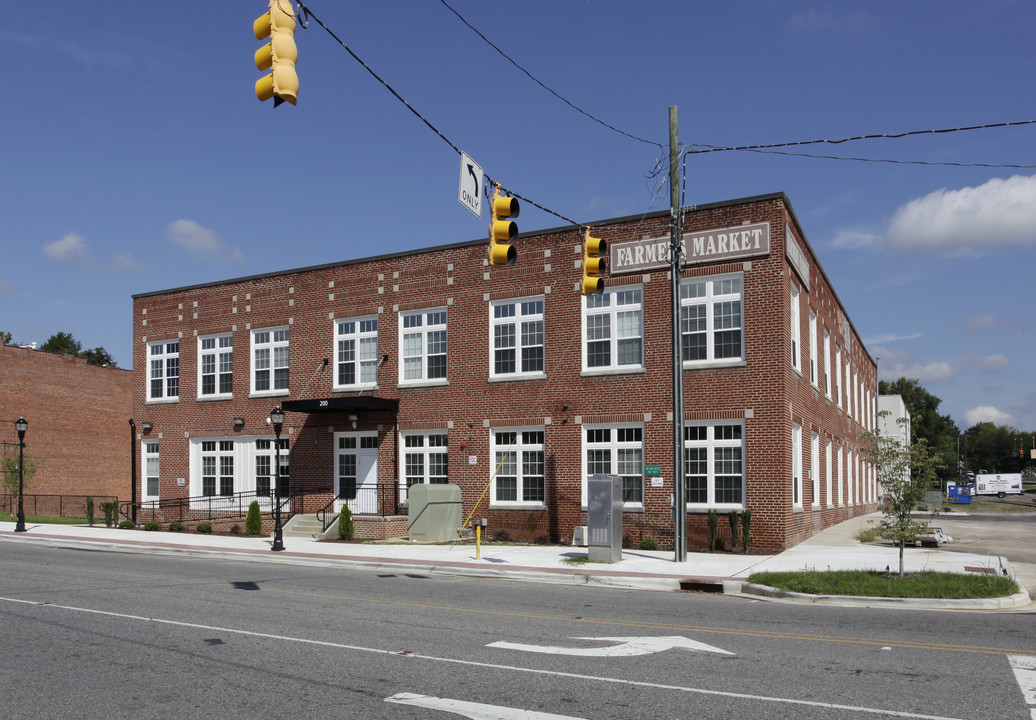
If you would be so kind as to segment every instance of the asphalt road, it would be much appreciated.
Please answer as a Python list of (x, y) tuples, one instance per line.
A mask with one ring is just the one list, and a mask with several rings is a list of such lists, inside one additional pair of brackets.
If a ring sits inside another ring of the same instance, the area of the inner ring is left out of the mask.
[(1024, 719), (1032, 716), (1013, 664), (1036, 660), (1035, 613), (988, 613), (828, 607), (766, 603), (738, 597), (628, 590), (243, 561), (235, 558), (184, 556), (9, 543), (0, 557), (0, 690), (6, 718), (186, 717), (291, 718), (483, 718), (537, 720), (569, 718), (855, 718), (887, 717)]

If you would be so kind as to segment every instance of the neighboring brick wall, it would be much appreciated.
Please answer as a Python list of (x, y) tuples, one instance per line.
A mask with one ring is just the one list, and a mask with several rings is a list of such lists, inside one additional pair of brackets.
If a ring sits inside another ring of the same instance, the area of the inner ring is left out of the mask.
[[(142, 295), (134, 297), (134, 418), (153, 422), (155, 428), (141, 439), (161, 440), (161, 497), (185, 497), (190, 486), (189, 447), (191, 437), (273, 436), (265, 421), (272, 407), (288, 399), (338, 398), (350, 394), (333, 391), (334, 359), (333, 319), (373, 315), (379, 318), (378, 354), (390, 358), (380, 368), (378, 390), (365, 393), (400, 400), (399, 430), (447, 429), (449, 436), (449, 478), (462, 489), (464, 517), (488, 518), (490, 536), (502, 529), (515, 539), (570, 541), (574, 526), (587, 524), (581, 505), (582, 425), (626, 421), (644, 424), (646, 463), (661, 465), (663, 486), (646, 481), (644, 510), (624, 513), (624, 532), (635, 542), (650, 536), (671, 548), (673, 533), (669, 498), (673, 490), (670, 283), (666, 269), (608, 279), (609, 288), (634, 283), (643, 287), (645, 369), (638, 373), (586, 376), (581, 373), (581, 297), (578, 292), (581, 229), (569, 228), (516, 238), (517, 264), (499, 269), (485, 266), (486, 243), (468, 243)], [(876, 389), (876, 368), (852, 330), (847, 344), (843, 311), (806, 242), (800, 241), (810, 267), (812, 291), (803, 290), (800, 314), (805, 380), (790, 369), (789, 285), (793, 272), (785, 256), (785, 229), (802, 234), (783, 194), (685, 211), (684, 233), (768, 221), (772, 230), (770, 256), (686, 268), (683, 276), (744, 272), (745, 363), (740, 366), (684, 371), (685, 416), (689, 419), (745, 419), (747, 506), (753, 511), (753, 550), (774, 551), (793, 545), (825, 527), (875, 507), (872, 496), (866, 504), (813, 508), (810, 481), (804, 478), (804, 508), (791, 507), (791, 422), (804, 425), (803, 470), (810, 468), (809, 439), (812, 428), (857, 452), (859, 425), (810, 386), (808, 374), (808, 319), (811, 306), (850, 355), (867, 386)], [(547, 500), (545, 509), (491, 509), (483, 491), (491, 475), (490, 438), (494, 427), (533, 426), (545, 427)], [(545, 296), (546, 379), (490, 383), (489, 301), (528, 296)], [(354, 430), (345, 414), (287, 414), (282, 437), (290, 438), (293, 488), (306, 490), (307, 513), (331, 498), (334, 473), (334, 433)], [(399, 387), (399, 312), (439, 306), (448, 309), (448, 386)], [(290, 325), (290, 395), (250, 398), (250, 329)], [(198, 335), (232, 331), (234, 342), (233, 399), (198, 402)], [(180, 391), (178, 403), (146, 402), (147, 342), (175, 338), (180, 340)], [(360, 415), (357, 429), (379, 432), (378, 480), (388, 483), (402, 476), (401, 453), (391, 413)], [(598, 232), (608, 243), (667, 236), (667, 213), (609, 222)], [(706, 546), (706, 514), (690, 513), (688, 548)], [(721, 537), (730, 535), (725, 514), (720, 523)], [(244, 428), (234, 430), (233, 417), (245, 418)]]
[[(132, 437), (129, 422), (131, 416), (133, 372), (128, 370), (90, 365), (83, 358), (10, 346), (0, 346), (0, 437), (6, 444), (5, 453), (17, 453), (18, 440), (14, 422), (22, 415), (28, 423), (24, 452), (37, 462), (38, 470), (26, 488), (26, 494), (92, 496), (98, 498), (109, 496), (125, 501), (132, 500), (130, 465)], [(98, 505), (95, 517), (103, 517)]]

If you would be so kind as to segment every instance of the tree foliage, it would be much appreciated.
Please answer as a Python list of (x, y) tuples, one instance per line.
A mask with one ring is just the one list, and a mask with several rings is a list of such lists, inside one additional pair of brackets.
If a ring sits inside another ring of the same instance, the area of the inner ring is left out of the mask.
[(71, 333), (59, 332), (51, 336), (39, 349), (43, 351), (65, 354), (69, 354), (86, 359), (87, 363), (91, 365), (117, 367), (117, 364), (112, 356), (101, 346), (92, 349), (82, 350), (82, 344)]
[[(18, 459), (17, 444), (13, 444), (14, 450), (5, 454), (0, 462), (3, 476), (2, 481), (3, 488), (9, 493), (17, 494), (19, 485)], [(38, 468), (38, 464), (35, 458), (27, 453), (23, 453), (23, 465), (22, 479), (23, 491), (28, 487)]]
[[(1032, 433), (1021, 433), (1009, 426), (998, 426), (990, 422), (983, 422), (973, 426), (965, 432), (962, 441), (962, 459), (966, 459), (965, 470), (978, 473), (983, 472), (992, 473), (1021, 472), (1031, 464)], [(1019, 455), (1019, 450), (1024, 450), (1024, 455)]]

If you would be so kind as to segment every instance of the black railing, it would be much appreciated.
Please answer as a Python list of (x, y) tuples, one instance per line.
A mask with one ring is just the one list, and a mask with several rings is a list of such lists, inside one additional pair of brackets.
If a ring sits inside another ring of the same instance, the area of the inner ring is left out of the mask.
[[(142, 523), (154, 520), (163, 523), (176, 521), (181, 522), (198, 522), (214, 520), (228, 520), (246, 517), (249, 507), (253, 501), (258, 501), (261, 513), (266, 514), (272, 513), (275, 507), (275, 501), (271, 494), (260, 494), (253, 491), (222, 495), (207, 495), (136, 502), (125, 502), (120, 507), (120, 515), (128, 519), (132, 518), (132, 509), (136, 507), (136, 522)], [(280, 497), (281, 505), (282, 523), (286, 523), (294, 513), (293, 507), (302, 507), (302, 494)]]
[(339, 497), (333, 499), (315, 513), (317, 518), (322, 524), (325, 531), (333, 524), (340, 514), (340, 507), (347, 506), (353, 515), (368, 516), (395, 516), (406, 512), (407, 490), (400, 487), (398, 483), (387, 483), (364, 485), (351, 488), (347, 487)]
[[(95, 518), (102, 517), (101, 503), (119, 500), (116, 496), (38, 494), (23, 494), (23, 510), (26, 515), (45, 516), (80, 519), (87, 517), (86, 508), (88, 498), (94, 498)], [(16, 512), (18, 501), (18, 493), (5, 492), (0, 495), (0, 513), (7, 514)]]

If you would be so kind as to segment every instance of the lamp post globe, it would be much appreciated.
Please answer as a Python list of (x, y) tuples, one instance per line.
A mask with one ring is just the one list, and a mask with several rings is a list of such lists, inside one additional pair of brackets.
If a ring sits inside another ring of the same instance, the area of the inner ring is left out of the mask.
[(277, 406), (270, 412), (270, 418), (275, 434), (275, 462), (274, 471), (275, 475), (274, 492), (274, 517), (275, 523), (274, 538), (271, 551), (284, 551), (283, 536), (281, 522), (281, 480), (280, 457), (280, 436), (283, 424), (284, 414), (281, 408)]
[(24, 481), (23, 464), (23, 460), (24, 438), (28, 423), (23, 417), (19, 417), (15, 424), (19, 440), (19, 461), (18, 465), (19, 473), (19, 483), (18, 506), (15, 532), (26, 532), (23, 501), (23, 485)]

